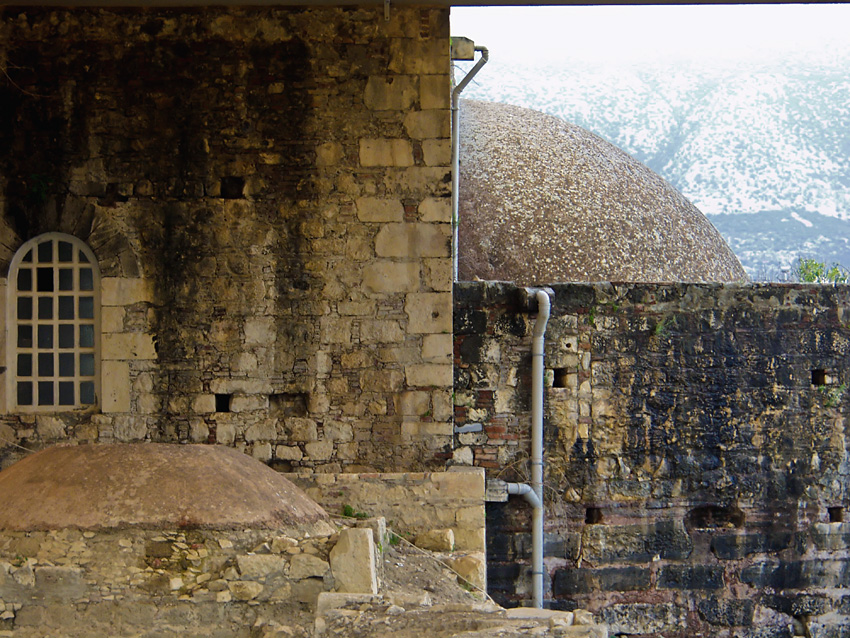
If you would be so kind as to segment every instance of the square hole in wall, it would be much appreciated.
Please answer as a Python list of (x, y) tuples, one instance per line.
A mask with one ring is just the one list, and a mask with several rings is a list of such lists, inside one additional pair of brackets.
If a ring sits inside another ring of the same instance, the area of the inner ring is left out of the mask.
[(269, 410), (270, 416), (283, 417), (305, 417), (308, 413), (308, 396), (304, 393), (278, 393), (269, 396)]
[(554, 374), (553, 381), (553, 388), (567, 388), (567, 380), (568, 370), (565, 368), (556, 368), (552, 370)]
[(231, 411), (231, 402), (232, 394), (215, 394), (215, 411), (218, 413), (227, 413)]
[(837, 506), (833, 507), (828, 507), (828, 512), (829, 522), (834, 523), (839, 523), (843, 522), (843, 507)]
[(812, 381), (812, 385), (818, 386), (822, 386), (826, 385), (827, 380), (826, 375), (826, 370), (822, 369), (811, 369)]
[(600, 508), (592, 507), (586, 508), (585, 524), (598, 524), (602, 523), (602, 511)]

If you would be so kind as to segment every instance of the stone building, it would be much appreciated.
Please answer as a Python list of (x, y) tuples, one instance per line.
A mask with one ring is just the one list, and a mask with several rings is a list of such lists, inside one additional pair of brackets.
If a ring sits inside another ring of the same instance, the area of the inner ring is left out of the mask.
[[(0, 34), (0, 322), (0, 466), (7, 466), (32, 450), (59, 442), (191, 442), (230, 445), (282, 471), (317, 472), (306, 480), (332, 486), (338, 472), (439, 471), (453, 464), (483, 467), (494, 476), (521, 479), (527, 460), (530, 314), (519, 289), (508, 284), (466, 283), (453, 288), (450, 240), (450, 76), (448, 7), (395, 3), (381, 5), (237, 8), (3, 8)], [(552, 329), (547, 342), (547, 576), (549, 605), (590, 607), (621, 634), (790, 636), (797, 630), (824, 637), (848, 634), (846, 483), (847, 291), (843, 287), (645, 284), (554, 285)], [(491, 590), (506, 604), (527, 600), (525, 509), (514, 503), (487, 505)]]

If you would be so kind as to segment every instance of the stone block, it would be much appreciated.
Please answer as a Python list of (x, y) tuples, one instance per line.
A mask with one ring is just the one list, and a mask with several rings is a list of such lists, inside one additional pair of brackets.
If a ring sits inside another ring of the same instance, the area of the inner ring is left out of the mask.
[(247, 601), (255, 599), (263, 592), (264, 586), (260, 583), (253, 581), (231, 581), (227, 583), (230, 593), (235, 600), (242, 601)]
[(413, 541), (416, 546), (429, 551), (445, 552), (449, 552), (453, 551), (455, 546), (454, 533), (452, 529), (434, 529), (418, 534)]
[(264, 442), (260, 443), (255, 443), (251, 448), (251, 456), (256, 459), (264, 463), (269, 461), (272, 456), (272, 445), (268, 442)]
[(294, 580), (299, 580), (311, 578), (323, 578), (327, 573), (330, 568), (330, 564), (316, 556), (308, 554), (296, 554), (290, 559), (289, 577)]
[(258, 395), (236, 395), (232, 397), (230, 404), (230, 408), (232, 412), (264, 411), (269, 409), (269, 400), (268, 395), (264, 394)]
[(299, 461), (303, 458), (303, 454), (300, 448), (296, 446), (277, 445), (275, 449), (275, 457), (280, 460)]
[(444, 293), (411, 293), (406, 296), (405, 311), (409, 317), (408, 331), (412, 333), (451, 333), (452, 327), (452, 298), (450, 294)]
[(363, 267), (363, 286), (365, 291), (375, 293), (387, 293), (414, 292), (420, 289), (420, 267), (418, 262), (410, 261), (377, 260)]
[[(434, 109), (419, 111), (409, 111), (405, 117), (404, 124), (407, 134), (413, 139), (428, 140), (436, 138), (449, 138), (451, 133), (451, 124), (450, 111), (443, 109)], [(449, 161), (442, 163), (444, 165), (450, 164), (451, 152), (449, 143)]]
[(363, 222), (383, 223), (396, 222), (403, 222), (404, 218), (404, 208), (402, 202), (397, 199), (390, 199), (375, 197), (361, 197), (356, 200), (356, 207), (358, 219)]
[(107, 333), (102, 335), (101, 346), (101, 357), (104, 362), (112, 360), (154, 360), (158, 357), (152, 335), (144, 333)]
[(145, 278), (102, 277), (101, 282), (101, 306), (125, 306), (143, 302), (153, 303), (155, 299), (153, 281)]
[(401, 139), (367, 139), (360, 139), (359, 150), (360, 165), (364, 167), (405, 167), (414, 165), (413, 150), (412, 145), (409, 141)]
[(281, 574), (286, 570), (287, 564), (287, 560), (283, 556), (275, 554), (249, 554), (236, 557), (237, 566), (240, 573), (244, 579), (251, 580), (259, 580), (277, 574)]
[(125, 307), (121, 306), (105, 306), (101, 308), (101, 329), (103, 333), (111, 333), (122, 332), (124, 328)]
[(447, 224), (427, 223), (391, 223), (383, 226), (378, 233), (375, 240), (375, 249), (377, 257), (398, 258), (439, 257), (450, 257), (450, 229)]
[(408, 111), (414, 104), (418, 96), (417, 77), (407, 75), (383, 75), (381, 76), (371, 76), (367, 81), (364, 93), (364, 102), (367, 108), (374, 110), (395, 110)]
[(708, 565), (665, 565), (659, 571), (657, 588), (662, 589), (695, 590), (715, 590), (720, 589), (724, 586), (722, 566)]
[(401, 371), (395, 370), (369, 370), (361, 373), (360, 378), (360, 384), (362, 389), (372, 392), (397, 392), (401, 390), (404, 384), (404, 375)]
[(285, 425), (289, 433), (289, 440), (297, 442), (306, 442), (318, 440), (318, 428), (316, 422), (311, 419), (299, 417), (290, 417), (285, 419)]
[(712, 596), (706, 599), (698, 600), (697, 607), (701, 618), (712, 625), (727, 627), (744, 626), (752, 626), (755, 607), (755, 603), (751, 600), (736, 600), (722, 599)]
[(448, 47), (444, 39), (436, 38), (428, 39), (394, 38), (390, 40), (390, 61), (388, 67), (389, 72), (404, 74), (429, 75), (445, 74), (450, 64)]
[(398, 343), (404, 341), (405, 335), (398, 321), (394, 320), (380, 320), (364, 319), (360, 324), (360, 343)]
[(130, 413), (130, 375), (129, 364), (125, 361), (104, 360), (101, 365), (102, 373), (102, 412), (107, 413)]
[(353, 429), (351, 424), (338, 421), (328, 420), (324, 422), (323, 429), (325, 439), (332, 441), (345, 442), (353, 440)]
[(433, 75), (424, 75), (420, 76), (420, 105), (422, 109), (449, 109), (451, 105), (451, 85), (449, 76), (446, 74), (437, 74)]
[(305, 444), (304, 449), (307, 459), (312, 460), (326, 460), (330, 459), (333, 453), (334, 446), (332, 441), (313, 441)]
[[(769, 531), (761, 534), (717, 534), (712, 536), (711, 543), (711, 550), (720, 559), (732, 560), (739, 559), (752, 554), (760, 553), (777, 552), (790, 547), (793, 540), (793, 533)], [(813, 532), (813, 537), (817, 546), (818, 536)]]
[(482, 554), (469, 554), (462, 556), (452, 556), (443, 560), (463, 580), (482, 591), (486, 591), (486, 557)]
[(276, 340), (276, 333), (273, 317), (253, 317), (245, 319), (244, 330), (244, 337), (246, 345), (272, 345)]
[(447, 197), (430, 197), (425, 199), (420, 203), (419, 208), (420, 221), (425, 222), (451, 223), (451, 199)]
[[(44, 441), (50, 441), (60, 439), (66, 437), (66, 426), (64, 421), (58, 417), (46, 415), (36, 415), (36, 430), (40, 438)], [(14, 431), (6, 426), (4, 429), (12, 432), (12, 437), (5, 436), (0, 443), (5, 443), (15, 441)]]
[(209, 437), (209, 427), (203, 419), (199, 418), (190, 418), (190, 439), (195, 443), (204, 443), (208, 441)]
[(396, 413), (408, 416), (423, 416), (431, 413), (430, 398), (430, 393), (423, 391), (408, 391), (402, 393), (396, 397)]
[(443, 365), (439, 364), (420, 364), (420, 365), (405, 366), (405, 374), (408, 386), (413, 387), (432, 387), (430, 386), (442, 387), (451, 386), (453, 379), (453, 369), (451, 365), (447, 364)]
[(358, 606), (366, 604), (369, 605), (383, 603), (383, 597), (367, 594), (359, 594), (332, 592), (325, 592), (318, 595), (317, 602), (316, 615), (319, 616), (330, 610), (343, 608), (349, 605), (354, 605)]
[(316, 162), (317, 166), (335, 166), (340, 163), (344, 156), (343, 148), (341, 144), (334, 142), (327, 142), (316, 145)]
[(195, 396), (192, 400), (192, 411), (197, 414), (207, 414), (216, 412), (216, 399), (214, 394), (203, 394)]
[(81, 568), (75, 567), (42, 566), (35, 569), (35, 587), (34, 596), (47, 601), (65, 601), (70, 602), (83, 597), (86, 592), (86, 585)]
[(687, 610), (671, 603), (652, 604), (642, 603), (634, 604), (616, 604), (605, 607), (601, 610), (602, 621), (607, 624), (611, 634), (641, 634), (656, 635), (665, 632), (679, 632), (682, 627), (686, 626)]
[(126, 442), (145, 440), (147, 434), (147, 424), (145, 419), (137, 415), (131, 414), (125, 415), (117, 415), (113, 421), (113, 436), (117, 441)]
[(451, 361), (453, 350), (453, 338), (451, 334), (428, 334), (423, 336), (422, 347), (422, 357), (423, 361), (434, 363), (440, 362), (447, 363)]
[(264, 441), (269, 441), (277, 438), (276, 425), (276, 421), (272, 420), (263, 420), (248, 427), (245, 431), (244, 437), (247, 442)]
[(336, 591), (344, 593), (355, 593), (378, 594), (376, 562), (376, 554), (372, 528), (351, 528), (340, 531), (338, 542), (330, 552), (330, 565), (334, 578)]

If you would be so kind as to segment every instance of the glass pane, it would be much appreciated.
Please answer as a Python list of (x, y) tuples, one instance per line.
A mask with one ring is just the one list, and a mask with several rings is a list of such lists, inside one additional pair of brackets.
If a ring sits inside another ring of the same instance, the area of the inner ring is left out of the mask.
[(53, 353), (38, 353), (38, 377), (52, 377), (54, 374), (54, 360)]
[(73, 259), (73, 250), (72, 246), (69, 242), (59, 241), (58, 244), (58, 254), (60, 262), (71, 262)]
[(50, 240), (48, 240), (38, 245), (37, 250), (39, 263), (48, 263), (52, 262), (53, 258), (53, 242)]
[(20, 291), (32, 291), (32, 270), (28, 268), (21, 268), (18, 272), (17, 285), (17, 289)]
[(87, 324), (85, 325), (80, 325), (79, 346), (85, 348), (94, 348), (94, 329), (93, 325)]
[(58, 299), (58, 318), (61, 320), (72, 320), (74, 317), (74, 298), (70, 296), (60, 296)]
[(17, 387), (17, 401), (18, 405), (32, 405), (33, 399), (33, 391), (31, 382), (18, 382)]
[(85, 381), (80, 383), (80, 403), (84, 405), (94, 404), (95, 402), (94, 381)]
[(38, 318), (41, 320), (48, 320), (53, 318), (53, 297), (38, 297)]
[(80, 290), (88, 291), (93, 290), (93, 272), (91, 268), (81, 268), (79, 272), (80, 276)]
[(18, 325), (18, 337), (17, 344), (19, 348), (31, 348), (33, 345), (33, 327), (28, 325)]
[(94, 319), (94, 301), (93, 297), (79, 297), (79, 317), (82, 319)]
[(27, 377), (32, 376), (32, 354), (18, 354), (17, 363), (17, 375), (20, 377)]
[(53, 405), (54, 403), (53, 381), (40, 381), (38, 384), (38, 405)]
[(72, 269), (68, 268), (60, 268), (59, 271), (59, 290), (66, 291), (73, 290), (73, 273)]
[(69, 381), (70, 382), (59, 382), (59, 405), (74, 405), (74, 383)]
[(74, 355), (71, 353), (59, 353), (59, 377), (70, 377), (74, 376)]
[(53, 274), (54, 272), (53, 268), (37, 268), (37, 291), (42, 292), (52, 292), (54, 288)]
[(69, 325), (61, 324), (58, 326), (59, 338), (59, 348), (74, 348), (74, 325)]
[(39, 349), (48, 349), (53, 348), (53, 325), (39, 325), (38, 328), (37, 340)]
[(94, 355), (90, 353), (81, 353), (80, 356), (80, 376), (94, 376)]
[(82, 263), (89, 263), (89, 260), (82, 250), (80, 251), (79, 252), (79, 262)]
[(31, 249), (26, 254), (22, 260), (23, 262), (28, 263), (32, 263), (32, 258), (33, 254)]
[(18, 320), (32, 320), (33, 301), (31, 297), (18, 297), (17, 304), (17, 316)]

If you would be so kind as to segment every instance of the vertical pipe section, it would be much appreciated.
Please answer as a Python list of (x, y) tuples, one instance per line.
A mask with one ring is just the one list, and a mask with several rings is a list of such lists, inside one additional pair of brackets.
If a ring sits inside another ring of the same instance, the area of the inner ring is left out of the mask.
[(532, 530), (533, 547), (532, 552), (532, 568), (533, 602), (535, 608), (543, 608), (543, 544), (544, 540), (543, 527), (544, 520), (543, 493), (543, 399), (544, 355), (545, 333), (550, 313), (550, 298), (546, 291), (538, 290), (536, 294), (538, 305), (538, 313), (533, 332), (532, 351), (532, 402), (531, 419), (532, 433), (531, 486), (541, 504), (533, 509)]
[(451, 132), (452, 136), (452, 232), (453, 282), (458, 280), (459, 200), (459, 106), (460, 94), (468, 84), (489, 59), (489, 52), (487, 48), (482, 46), (477, 46), (473, 49), (481, 53), (481, 57), (473, 67), (453, 89), (451, 98), (452, 124)]

